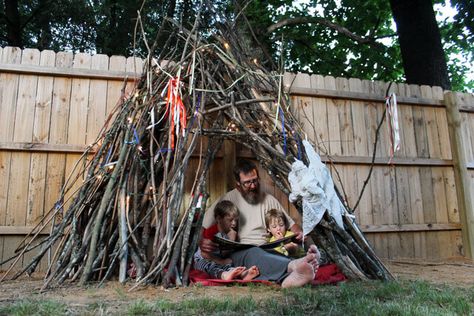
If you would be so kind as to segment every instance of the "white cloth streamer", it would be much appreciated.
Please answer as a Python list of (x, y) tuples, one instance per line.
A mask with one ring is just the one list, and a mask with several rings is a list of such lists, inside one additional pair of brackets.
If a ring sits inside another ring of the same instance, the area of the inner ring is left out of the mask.
[(334, 184), (332, 178), (328, 169), (321, 161), (320, 157), (308, 141), (303, 140), (304, 147), (309, 160), (309, 166), (306, 166), (301, 160), (296, 160), (292, 165), (292, 169), (288, 176), (292, 191), (289, 196), (290, 201), (293, 202), (301, 198), (303, 209), (303, 235), (309, 234), (320, 221), (326, 210), (334, 219), (339, 226), (343, 229), (343, 221), (342, 216), (344, 213), (345, 209), (334, 188)]

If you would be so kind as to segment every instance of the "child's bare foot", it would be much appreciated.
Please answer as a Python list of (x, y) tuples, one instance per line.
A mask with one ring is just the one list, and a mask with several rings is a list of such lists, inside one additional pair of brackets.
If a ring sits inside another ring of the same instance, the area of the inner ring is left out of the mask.
[(302, 286), (311, 282), (314, 278), (315, 272), (312, 266), (309, 262), (293, 260), (296, 261), (290, 273), (284, 280), (282, 283), (282, 287), (284, 288), (297, 287)]
[(260, 274), (259, 270), (257, 266), (253, 266), (248, 269), (242, 272), (241, 276), (242, 278), (242, 280), (251, 280), (258, 276)]
[(231, 269), (232, 270), (222, 272), (221, 275), (221, 279), (224, 280), (233, 280), (239, 277), (245, 271), (245, 267), (241, 266), (240, 267), (236, 267)]

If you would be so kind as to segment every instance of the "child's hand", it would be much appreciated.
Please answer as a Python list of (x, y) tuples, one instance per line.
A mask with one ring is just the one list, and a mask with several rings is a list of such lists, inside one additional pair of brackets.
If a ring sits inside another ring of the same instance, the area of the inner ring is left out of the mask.
[(284, 236), (282, 232), (281, 231), (277, 231), (276, 233), (275, 231), (275, 236), (274, 236), (276, 240), (283, 238)]
[(232, 229), (231, 228), (227, 234), (228, 238), (233, 241), (236, 241), (237, 239), (237, 232), (234, 230)]
[(284, 244), (284, 248), (289, 252), (287, 253), (293, 254), (291, 253), (296, 253), (296, 250), (297, 252), (299, 246), (295, 243), (293, 242), (288, 243)]

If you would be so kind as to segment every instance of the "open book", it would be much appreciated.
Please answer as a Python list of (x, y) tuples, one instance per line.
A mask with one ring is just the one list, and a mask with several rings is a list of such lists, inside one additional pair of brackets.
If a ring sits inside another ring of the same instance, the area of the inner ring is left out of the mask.
[(278, 246), (282, 243), (287, 243), (297, 236), (293, 234), (286, 237), (270, 242), (265, 243), (260, 245), (248, 244), (233, 241), (216, 236), (214, 237), (213, 241), (219, 245), (219, 249), (224, 250), (239, 250), (246, 249), (252, 247), (258, 247), (264, 249), (270, 249), (274, 248)]

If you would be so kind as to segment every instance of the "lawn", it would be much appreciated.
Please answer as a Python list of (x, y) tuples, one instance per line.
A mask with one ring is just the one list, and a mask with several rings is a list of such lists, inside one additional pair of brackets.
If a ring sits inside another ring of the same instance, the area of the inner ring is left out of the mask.
[(39, 293), (30, 295), (26, 298), (1, 303), (0, 315), (207, 315), (306, 315), (310, 314), (321, 315), (472, 315), (474, 311), (474, 286), (469, 288), (443, 284), (436, 284), (423, 281), (402, 280), (395, 282), (381, 282), (377, 281), (361, 282), (348, 282), (337, 285), (298, 288), (286, 290), (276, 287), (260, 286), (206, 287), (196, 286), (184, 289), (170, 290), (156, 289), (151, 293), (131, 293), (119, 287), (108, 291), (116, 292), (107, 299), (97, 294), (94, 301), (94, 291), (100, 292), (100, 289), (88, 288), (85, 293), (92, 299), (85, 301), (70, 299), (75, 294), (66, 295), (66, 300), (56, 296), (45, 296)]

